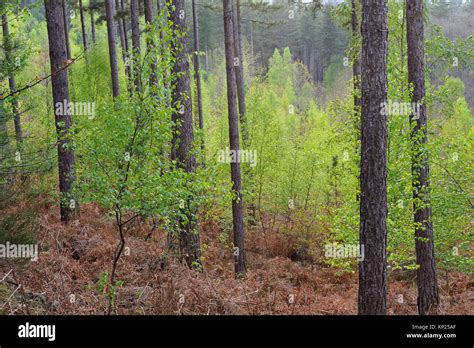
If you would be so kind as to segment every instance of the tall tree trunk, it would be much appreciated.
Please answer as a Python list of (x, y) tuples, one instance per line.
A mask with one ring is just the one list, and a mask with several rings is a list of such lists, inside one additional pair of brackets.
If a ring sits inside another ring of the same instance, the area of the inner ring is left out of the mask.
[(3, 99), (0, 99), (0, 158), (6, 158), (8, 154), (9, 150), (9, 141), (7, 123), (7, 116), (5, 112), (3, 103)]
[(94, 12), (95, 0), (90, 0), (89, 3), (90, 18), (91, 24), (91, 30), (92, 42), (95, 43), (96, 41), (95, 22), (94, 16)]
[[(230, 150), (236, 153), (240, 150), (239, 139), (239, 126), (236, 101), (236, 74), (233, 70), (240, 70), (234, 64), (235, 51), (234, 44), (234, 40), (233, 15), (232, 0), (224, 0), (224, 14), (225, 46), (228, 110)], [(235, 196), (232, 201), (233, 225), (235, 268), (236, 277), (246, 272), (246, 266), (244, 242), (244, 232), (243, 209), (241, 190), (241, 174), (239, 161), (235, 161), (231, 163), (231, 177)]]
[(386, 273), (386, 247), (387, 229), (386, 224), (387, 210), (386, 181), (387, 173), (386, 162), (387, 140), (387, 124), (386, 115), (380, 111), (387, 96), (387, 63), (388, 9), (387, 0), (362, 0), (363, 7), (362, 30), (362, 48), (361, 63), (362, 85), (361, 140), (361, 175), (360, 220), (360, 242), (364, 249), (364, 259), (359, 264), (359, 280), (358, 313), (365, 315), (386, 315), (386, 308), (387, 278)]
[(207, 43), (206, 42), (205, 55), (205, 69), (208, 74), (209, 72), (209, 52)]
[(82, 2), (82, 0), (79, 0), (80, 15), (82, 34), (82, 38), (83, 42), (84, 50), (87, 50), (87, 43), (86, 30), (85, 23), (84, 12)]
[(308, 55), (308, 49), (307, 44), (308, 43), (304, 42), (303, 47), (303, 65), (305, 66), (309, 66)]
[(127, 50), (125, 42), (125, 34), (123, 24), (122, 26), (122, 21), (118, 13), (119, 9), (121, 12), (122, 10), (120, 3), (120, 0), (115, 0), (116, 16), (116, 24), (120, 40), (122, 59), (124, 63), (126, 76), (129, 77), (128, 73), (129, 71), (129, 63), (127, 57)]
[(131, 19), (132, 41), (132, 73), (134, 80), (135, 88), (137, 92), (141, 92), (141, 77), (140, 60), (141, 62), (140, 53), (140, 38), (139, 15), (139, 7), (138, 0), (131, 0)]
[(255, 59), (254, 44), (254, 40), (253, 25), (254, 25), (253, 21), (250, 21), (250, 50), (252, 59), (252, 63), (255, 63)]
[[(199, 54), (200, 50), (199, 27), (199, 22), (197, 6), (197, 0), (192, 0), (193, 25), (194, 39), (194, 63), (195, 77), (197, 92), (197, 99), (198, 113), (199, 127), (202, 132), (204, 125), (203, 122), (202, 92), (200, 72), (200, 56)], [(204, 137), (201, 142), (201, 147), (204, 151)]]
[(61, 3), (63, 11), (62, 10), (63, 16), (63, 30), (65, 38), (66, 51), (68, 60), (72, 58), (71, 53), (69, 37), (69, 13), (67, 4), (67, 0), (62, 0), (62, 3)]
[[(122, 23), (124, 34), (124, 38), (125, 48), (127, 52), (129, 51), (128, 34), (127, 24), (125, 16), (122, 16)], [(120, 0), (120, 9), (122, 12), (125, 11), (125, 7), (126, 8), (124, 0)]]
[(115, 12), (114, 5), (114, 0), (105, 0), (105, 5), (108, 39), (109, 57), (111, 73), (112, 89), (112, 94), (114, 98), (119, 96), (120, 92), (119, 84), (118, 69), (116, 50), (115, 43), (116, 39), (116, 35), (114, 21)]
[(125, 39), (125, 33), (122, 24), (122, 22), (118, 14), (118, 10), (122, 10), (120, 4), (120, 0), (115, 0), (116, 16), (116, 21), (118, 33), (120, 38), (120, 42), (122, 50), (122, 58), (125, 63), (126, 60)]
[(312, 78), (313, 83), (314, 82), (315, 68), (315, 64), (314, 51), (311, 46), (310, 50), (309, 48), (308, 60), (308, 64), (309, 62), (308, 69), (308, 70)]
[(413, 87), (412, 103), (418, 103), (418, 114), (412, 112), (410, 116), (410, 123), (412, 127), (412, 174), (414, 219), (415, 225), (416, 260), (419, 267), (417, 271), (418, 295), (418, 308), (419, 314), (423, 315), (436, 312), (439, 302), (439, 298), (435, 264), (432, 218), (430, 200), (429, 165), (429, 160), (426, 148), (427, 138), (427, 118), (425, 102), (424, 55), (424, 34), (423, 11), (423, 0), (406, 0), (408, 59), (408, 76), (409, 82)]
[[(157, 15), (159, 15), (161, 11), (162, 7), (161, 2), (160, 0), (157, 0)], [(163, 31), (160, 31), (160, 38), (162, 42), (163, 45), (164, 43), (164, 35)], [(167, 17), (165, 15), (165, 21)], [(166, 11), (166, 6), (164, 8)]]
[(244, 77), (243, 62), (243, 56), (241, 38), (240, 13), (240, 0), (237, 0), (233, 6), (233, 29), (234, 51), (234, 65), (236, 65), (235, 69), (234, 69), (236, 77), (237, 89), (240, 123), (242, 131), (242, 137), (243, 145), (245, 148), (248, 144), (248, 132), (246, 124), (246, 112), (245, 89)]
[[(118, 0), (119, 5), (118, 9), (120, 9), (121, 15), (119, 19), (118, 18), (120, 28), (121, 26), (120, 33), (121, 36), (123, 31), (123, 35), (122, 58), (124, 59), (125, 73), (127, 77), (127, 88), (130, 96), (133, 94), (132, 77), (131, 65), (130, 56), (128, 36), (127, 22), (125, 16), (126, 8), (124, 0)], [(121, 38), (122, 41), (122, 35)]]
[[(4, 44), (5, 55), (5, 59), (8, 64), (12, 70), (9, 74), (9, 84), (10, 92), (13, 93), (16, 89), (16, 83), (13, 71), (13, 66), (14, 64), (12, 60), (11, 51), (13, 47), (9, 34), (9, 30), (7, 14), (2, 14), (2, 24)], [(21, 144), (23, 136), (22, 131), (20, 116), (18, 101), (17, 97), (13, 97), (12, 103), (13, 109), (15, 132), (17, 144), (17, 148)]]
[[(172, 106), (175, 111), (172, 116), (172, 120), (174, 124), (172, 143), (172, 159), (177, 161), (178, 167), (189, 173), (195, 172), (196, 166), (196, 160), (192, 153), (192, 149), (194, 137), (193, 128), (191, 91), (190, 86), (190, 69), (186, 49), (187, 43), (187, 39), (185, 35), (186, 29), (185, 5), (184, 0), (173, 0), (170, 9), (170, 19), (175, 37), (171, 48), (175, 59), (173, 70), (173, 75), (175, 78), (173, 82), (172, 101)], [(185, 204), (185, 208), (180, 211), (188, 217), (184, 220), (179, 222), (180, 227), (179, 236), (179, 244), (180, 252), (189, 266), (201, 263), (201, 251), (196, 209), (190, 196)]]
[[(10, 150), (8, 133), (7, 122), (7, 116), (5, 112), (3, 103), (4, 103), (3, 99), (0, 99), (0, 163), (4, 161), (10, 156)], [(8, 172), (0, 173), (0, 201), (9, 196), (9, 188), (10, 176)]]
[(52, 76), (51, 76), (53, 99), (55, 110), (55, 118), (57, 137), (59, 177), (59, 186), (61, 194), (61, 201), (60, 205), (61, 221), (67, 223), (73, 219), (79, 212), (79, 205), (74, 195), (73, 190), (75, 182), (75, 159), (74, 152), (69, 135), (69, 130), (71, 126), (71, 118), (68, 106), (69, 102), (68, 70), (64, 68), (67, 63), (66, 40), (64, 33), (64, 15), (60, 0), (44, 0), (48, 34), (50, 62)]
[[(148, 35), (146, 45), (147, 43), (147, 51), (152, 53), (150, 68), (150, 72), (149, 85), (151, 95), (156, 95), (157, 81), (156, 68), (156, 64), (155, 53), (153, 52), (155, 45), (154, 41), (151, 37), (151, 35)], [(152, 0), (144, 0), (145, 18), (147, 24), (149, 28), (148, 30), (149, 34), (151, 33), (151, 27), (153, 23), (153, 5)]]

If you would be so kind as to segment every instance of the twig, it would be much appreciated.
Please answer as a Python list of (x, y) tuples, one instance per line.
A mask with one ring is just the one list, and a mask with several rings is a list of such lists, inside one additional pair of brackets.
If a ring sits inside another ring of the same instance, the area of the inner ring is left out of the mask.
[(33, 87), (56, 74), (68, 68), (78, 60), (82, 59), (84, 56), (85, 51), (84, 51), (75, 58), (67, 60), (65, 65), (55, 71), (50, 73), (50, 74), (43, 77), (37, 77), (24, 86), (20, 88), (15, 90), (4, 96), (0, 96), (0, 101), (2, 101), (7, 98), (13, 96), (22, 92), (23, 91)]

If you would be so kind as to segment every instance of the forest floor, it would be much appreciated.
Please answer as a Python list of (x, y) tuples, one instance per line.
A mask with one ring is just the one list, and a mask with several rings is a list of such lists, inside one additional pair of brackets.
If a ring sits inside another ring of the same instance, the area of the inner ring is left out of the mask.
[[(222, 243), (222, 231), (216, 223), (208, 221), (201, 224), (201, 240), (203, 244), (204, 272), (193, 271), (176, 261), (166, 262), (162, 255), (166, 244), (165, 233), (150, 229), (150, 225), (137, 221), (126, 234), (127, 250), (118, 263), (116, 279), (124, 282), (116, 291), (116, 314), (310, 314), (357, 314), (358, 273), (342, 273), (332, 267), (316, 262), (292, 260), (293, 239), (277, 231), (262, 233), (261, 227), (253, 226), (248, 229), (246, 243), (247, 249), (248, 271), (245, 279), (234, 279), (232, 250)], [(108, 300), (102, 288), (105, 272), (110, 271), (113, 253), (118, 240), (113, 218), (93, 204), (82, 204), (80, 220), (66, 227), (59, 220), (59, 212), (55, 204), (43, 203), (38, 211), (39, 235), (37, 239), (39, 246), (39, 258), (37, 262), (5, 261), (0, 262), (0, 314), (105, 314), (108, 307)], [(441, 301), (440, 314), (474, 314), (474, 284), (468, 275), (450, 271), (447, 279), (443, 270), (439, 275)], [(402, 276), (393, 274), (389, 276), (388, 314), (416, 314), (416, 288), (413, 273)]]

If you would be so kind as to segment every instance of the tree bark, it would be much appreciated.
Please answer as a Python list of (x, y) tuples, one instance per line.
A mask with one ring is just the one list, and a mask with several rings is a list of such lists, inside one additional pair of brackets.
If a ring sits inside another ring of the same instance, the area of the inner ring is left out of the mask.
[(82, 34), (83, 45), (85, 52), (87, 49), (87, 41), (85, 23), (84, 12), (82, 2), (82, 0), (79, 0), (80, 15)]
[(133, 65), (132, 70), (132, 74), (134, 79), (135, 89), (137, 92), (141, 92), (141, 85), (140, 52), (140, 38), (139, 15), (139, 7), (138, 0), (131, 0), (131, 19), (132, 41), (132, 63)]
[[(240, 150), (239, 139), (239, 126), (236, 101), (236, 72), (233, 70), (239, 70), (239, 67), (234, 65), (234, 57), (236, 57), (234, 42), (235, 31), (233, 27), (233, 11), (232, 0), (224, 0), (224, 15), (225, 47), (227, 88), (230, 150), (236, 152)], [(243, 209), (241, 190), (241, 178), (240, 163), (236, 161), (231, 164), (231, 177), (235, 196), (232, 201), (233, 226), (234, 246), (235, 268), (236, 278), (246, 272), (246, 265), (244, 241), (244, 232)]]
[(115, 44), (116, 38), (116, 34), (115, 30), (114, 19), (115, 13), (113, 0), (105, 0), (105, 6), (107, 27), (108, 37), (109, 59), (111, 72), (112, 90), (112, 94), (114, 98), (119, 96), (120, 92), (119, 84), (118, 69), (116, 50)]
[(125, 73), (127, 77), (127, 89), (130, 96), (133, 94), (132, 77), (131, 65), (130, 56), (128, 36), (127, 22), (125, 16), (126, 8), (124, 0), (119, 0), (119, 8), (122, 14), (119, 21), (121, 28), (121, 33), (123, 30), (123, 57), (125, 64), (124, 63), (125, 69)]
[[(200, 130), (203, 131), (204, 124), (203, 121), (202, 93), (201, 81), (200, 70), (200, 56), (199, 54), (200, 50), (199, 27), (199, 22), (197, 6), (197, 0), (192, 0), (193, 23), (194, 41), (194, 65), (197, 94), (198, 117)], [(201, 142), (201, 149), (204, 150), (204, 137)]]
[(66, 39), (64, 33), (64, 15), (60, 0), (44, 0), (49, 44), (49, 50), (51, 70), (52, 76), (51, 76), (53, 99), (55, 110), (55, 118), (57, 137), (59, 177), (59, 187), (61, 194), (61, 201), (60, 205), (61, 221), (67, 223), (76, 217), (79, 213), (79, 205), (74, 195), (73, 190), (75, 182), (75, 158), (71, 140), (69, 138), (69, 130), (71, 126), (71, 118), (68, 106), (69, 102), (68, 69), (63, 69), (68, 60), (66, 49)]
[(94, 16), (94, 12), (95, 0), (90, 0), (89, 5), (90, 16), (91, 26), (91, 30), (92, 42), (95, 43), (96, 41), (95, 22)]
[(234, 65), (237, 65), (234, 70), (236, 76), (237, 90), (239, 113), (240, 123), (242, 130), (242, 139), (244, 147), (248, 145), (248, 132), (246, 124), (246, 112), (245, 89), (244, 77), (243, 62), (243, 56), (241, 38), (240, 13), (240, 0), (237, 0), (233, 6), (233, 16), (232, 20), (233, 25), (234, 57)]
[(425, 102), (424, 55), (424, 38), (423, 5), (423, 0), (406, 0), (408, 59), (408, 78), (410, 85), (413, 85), (412, 103), (418, 103), (419, 114), (412, 112), (410, 116), (410, 123), (412, 127), (412, 170), (413, 204), (415, 228), (416, 259), (419, 267), (417, 271), (418, 295), (418, 310), (420, 315), (435, 313), (439, 303), (439, 297), (435, 264), (433, 229), (431, 217), (429, 168), (429, 160), (426, 147), (427, 139), (427, 118)]
[[(170, 9), (170, 19), (175, 37), (171, 48), (175, 61), (173, 68), (173, 74), (174, 78), (172, 96), (172, 106), (175, 111), (172, 116), (172, 120), (174, 125), (172, 143), (172, 151), (171, 158), (177, 162), (179, 168), (189, 173), (195, 172), (196, 166), (196, 159), (192, 153), (192, 149), (194, 138), (193, 128), (191, 91), (190, 86), (190, 69), (186, 51), (187, 39), (185, 35), (181, 35), (186, 32), (186, 26), (185, 5), (184, 0), (173, 0)], [(192, 198), (190, 196), (181, 212), (187, 216), (186, 221), (179, 221), (180, 228), (179, 235), (179, 245), (181, 256), (183, 256), (189, 266), (196, 264), (201, 265), (201, 254), (199, 233), (197, 219), (197, 212), (192, 203)]]
[[(12, 60), (11, 51), (13, 47), (10, 36), (9, 31), (8, 21), (7, 14), (2, 14), (2, 24), (4, 44), (5, 55), (5, 59), (8, 64), (12, 70), (9, 74), (9, 84), (10, 92), (13, 93), (16, 89), (16, 83), (13, 71), (14, 62)], [(20, 114), (18, 100), (14, 95), (12, 101), (14, 120), (15, 133), (16, 137), (17, 147), (21, 144), (23, 136), (21, 124)]]
[(315, 80), (314, 78), (315, 74), (315, 64), (314, 51), (312, 47), (309, 49), (308, 58), (308, 70), (311, 76), (312, 82), (316, 81)]
[[(127, 52), (129, 51), (128, 34), (127, 24), (125, 16), (122, 16), (122, 23), (124, 34), (124, 38), (125, 48)], [(125, 5), (124, 0), (120, 0), (120, 9), (121, 11), (125, 11), (126, 6)]]
[(364, 249), (364, 259), (359, 264), (359, 279), (358, 312), (363, 315), (386, 315), (386, 305), (387, 281), (386, 277), (387, 199), (386, 176), (387, 124), (386, 115), (380, 111), (387, 96), (387, 63), (388, 9), (387, 0), (363, 0), (361, 73), (362, 73), (361, 145), (361, 177), (360, 218), (360, 242)]
[(0, 99), (0, 158), (6, 158), (8, 154), (9, 150), (9, 141), (7, 123), (7, 116), (4, 110), (3, 103), (3, 99)]
[(65, 38), (66, 51), (68, 60), (69, 59), (71, 59), (71, 53), (69, 37), (69, 15), (67, 3), (67, 0), (62, 0), (62, 6), (63, 12), (62, 10), (63, 16), (63, 30)]
[[(146, 43), (148, 52), (152, 52), (151, 55), (150, 71), (149, 86), (151, 95), (156, 95), (157, 82), (156, 67), (156, 63), (155, 54), (153, 51), (155, 47), (155, 43), (151, 37), (151, 32), (148, 28), (149, 35)], [(152, 0), (144, 0), (145, 18), (147, 25), (151, 28), (153, 21), (153, 5)]]
[(209, 72), (209, 51), (207, 43), (206, 42), (205, 53), (205, 69), (208, 74)]
[(116, 16), (116, 20), (118, 32), (120, 39), (121, 48), (122, 54), (122, 59), (125, 64), (125, 68), (127, 68), (126, 60), (127, 54), (127, 52), (125, 42), (125, 35), (124, 28), (122, 24), (122, 21), (118, 15), (118, 10), (122, 10), (120, 4), (120, 0), (115, 0)]
[(253, 28), (254, 24), (252, 20), (250, 23), (250, 50), (252, 59), (252, 63), (255, 63), (254, 43), (254, 37)]

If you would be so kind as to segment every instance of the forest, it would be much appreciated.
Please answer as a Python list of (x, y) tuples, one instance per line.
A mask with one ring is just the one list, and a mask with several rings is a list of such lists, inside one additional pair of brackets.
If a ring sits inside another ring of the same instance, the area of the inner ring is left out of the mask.
[(1, 0), (0, 77), (0, 315), (408, 315), (474, 315), (473, 155), (474, 65), (474, 0)]

